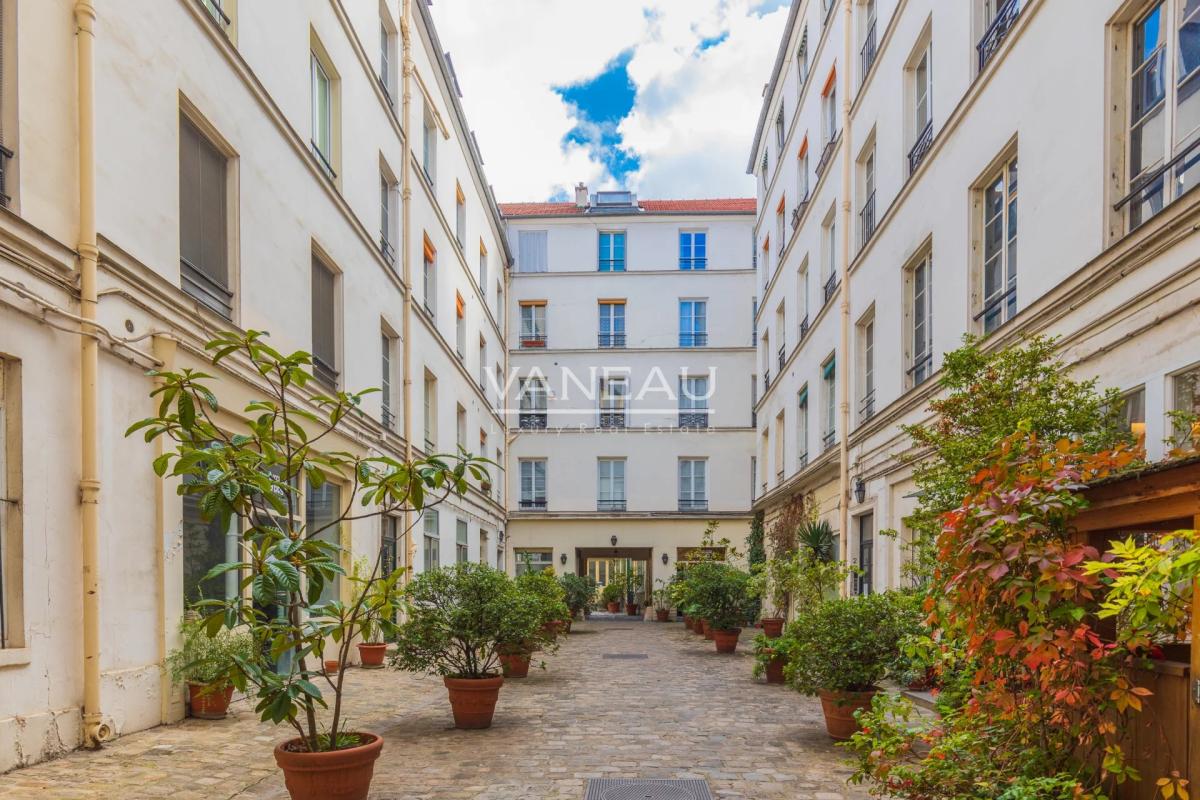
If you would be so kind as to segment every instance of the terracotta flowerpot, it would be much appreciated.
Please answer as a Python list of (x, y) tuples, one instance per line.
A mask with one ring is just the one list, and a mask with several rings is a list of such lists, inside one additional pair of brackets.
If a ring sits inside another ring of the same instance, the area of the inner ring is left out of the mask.
[(491, 726), (500, 688), (505, 678), (501, 676), (486, 678), (467, 679), (444, 677), (444, 683), (447, 687), (456, 727), (460, 729), (483, 729)]
[(708, 620), (702, 620), (702, 633), (705, 639), (705, 640), (714, 641), (714, 632)]
[(718, 653), (735, 653), (741, 630), (740, 628), (732, 628), (723, 630), (712, 630), (712, 636)]
[(620, 608), (620, 602), (608, 602), (607, 605), (607, 609), (609, 613), (615, 614), (619, 612)]
[(527, 677), (530, 665), (531, 655), (530, 653), (499, 654), (503, 670), (503, 676), (507, 678), (522, 678)]
[(339, 671), (340, 665), (340, 661), (336, 659), (332, 659), (328, 660), (324, 660), (323, 664), (325, 672), (330, 675), (334, 675)]
[(634, 603), (626, 603), (626, 614), (629, 616), (636, 616), (638, 612), (638, 605)]
[(782, 635), (782, 631), (786, 620), (779, 618), (765, 618), (761, 620), (761, 625), (765, 636), (769, 638), (778, 638)]
[(784, 672), (784, 668), (786, 664), (786, 659), (780, 655), (775, 655), (766, 663), (765, 675), (767, 684), (783, 684), (785, 681)]
[(821, 691), (819, 694), (826, 723), (827, 731), (833, 739), (842, 741), (850, 739), (860, 726), (854, 716), (856, 711), (870, 709), (875, 690), (861, 692), (841, 691)]
[(543, 635), (552, 640), (558, 637), (558, 626), (556, 621), (550, 621), (543, 624), (541, 628)]
[(687, 631), (692, 631), (693, 627), (693, 620), (691, 616), (685, 614), (683, 617), (684, 626)]
[(669, 609), (656, 609), (656, 621), (662, 623), (669, 622), (669, 617), (670, 613)]
[(203, 719), (222, 719), (226, 716), (233, 692), (233, 686), (229, 685), (222, 689), (210, 690), (206, 685), (188, 682), (190, 712), (193, 717)]
[(359, 653), (362, 667), (369, 669), (377, 669), (383, 667), (387, 647), (386, 643), (358, 643), (357, 646)]
[(286, 787), (292, 800), (363, 800), (367, 798), (372, 778), (374, 764), (381, 752), (383, 741), (380, 736), (369, 733), (358, 733), (364, 743), (354, 747), (334, 751), (313, 753), (304, 750), (294, 751), (288, 748), (302, 746), (302, 740), (296, 738), (283, 742), (275, 748), (274, 753), (277, 764), (284, 773)]

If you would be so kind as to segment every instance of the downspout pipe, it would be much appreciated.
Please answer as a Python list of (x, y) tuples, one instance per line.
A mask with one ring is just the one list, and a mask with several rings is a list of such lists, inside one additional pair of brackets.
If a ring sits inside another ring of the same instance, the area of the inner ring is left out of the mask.
[(95, 126), (94, 49), (96, 11), (92, 0), (77, 0), (74, 9), (77, 55), (77, 98), (79, 177), (79, 234), (77, 247), (80, 273), (80, 358), (81, 400), (80, 417), (81, 447), (80, 505), (84, 682), (83, 725), (83, 745), (94, 750), (113, 735), (111, 729), (104, 721), (100, 706), (100, 663), (99, 508), (101, 486), (98, 461), (98, 404), (97, 391), (99, 356), (99, 343), (93, 329), (96, 318), (98, 252), (95, 213), (95, 168), (94, 135)]
[[(403, 153), (401, 167), (401, 258), (404, 293), (402, 328), (402, 386), (403, 398), (402, 419), (405, 460), (411, 462), (413, 457), (412, 434), (412, 370), (411, 337), (413, 309), (412, 293), (413, 289), (411, 262), (412, 243), (411, 236), (412, 177), (410, 143), (412, 76), (414, 70), (411, 0), (402, 0), (401, 25), (402, 49), (402, 102), (401, 121)], [(416, 555), (416, 538), (412, 533), (411, 511), (404, 511), (404, 528), (406, 532), (406, 564), (410, 568), (405, 578), (411, 577)]]
[[(853, 218), (851, 211), (852, 167), (851, 134), (851, 80), (853, 12), (853, 0), (843, 0), (842, 112), (842, 226), (842, 256), (840, 266), (840, 339), (837, 369), (840, 419), (839, 454), (839, 499), (840, 557), (843, 563), (849, 563), (850, 518), (849, 511), (850, 492), (848, 435), (850, 430), (850, 331), (851, 321), (849, 267), (851, 256)], [(844, 597), (848, 592), (848, 582), (843, 580), (841, 590)]]

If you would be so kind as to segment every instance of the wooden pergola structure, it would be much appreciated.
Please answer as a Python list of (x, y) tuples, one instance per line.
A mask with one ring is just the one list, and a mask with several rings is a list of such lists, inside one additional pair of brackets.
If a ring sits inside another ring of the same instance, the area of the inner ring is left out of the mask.
[[(1137, 724), (1127, 734), (1126, 745), (1134, 766), (1139, 770), (1144, 780), (1113, 787), (1113, 797), (1122, 800), (1151, 800), (1159, 796), (1155, 781), (1175, 770), (1190, 781), (1193, 797), (1200, 786), (1200, 586), (1195, 587), (1189, 639), (1164, 648), (1165, 659), (1154, 660), (1150, 669), (1137, 671), (1136, 683), (1154, 692), (1144, 703), (1144, 710), (1135, 717)], [(1099, 482), (1083, 492), (1091, 505), (1076, 518), (1076, 530), (1101, 552), (1110, 549), (1109, 542), (1132, 535), (1151, 536), (1182, 529), (1200, 529), (1200, 457), (1167, 463)]]

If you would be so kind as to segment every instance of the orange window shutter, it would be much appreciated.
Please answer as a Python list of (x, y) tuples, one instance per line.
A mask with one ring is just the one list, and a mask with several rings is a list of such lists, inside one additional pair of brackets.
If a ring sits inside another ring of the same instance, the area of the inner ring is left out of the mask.
[(782, 195), (776, 210), (777, 213), (783, 213), (786, 207), (786, 195)]
[(822, 96), (828, 96), (833, 89), (836, 81), (836, 65), (831, 70), (826, 82), (821, 92)]
[(488, 251), (485, 244), (483, 239), (481, 237), (480, 242), (480, 255), (487, 255)]
[(426, 260), (431, 261), (435, 260), (435, 254), (436, 252), (432, 244), (427, 235), (424, 238), (424, 256)]
[(769, 235), (765, 238), (762, 248), (765, 251), (769, 250), (770, 244), (770, 240)]
[(807, 134), (806, 134), (801, 144), (798, 154), (798, 158), (803, 159), (807, 155), (809, 143)]
[(465, 314), (465, 303), (461, 294), (456, 292), (456, 310), (458, 318), (464, 318)]

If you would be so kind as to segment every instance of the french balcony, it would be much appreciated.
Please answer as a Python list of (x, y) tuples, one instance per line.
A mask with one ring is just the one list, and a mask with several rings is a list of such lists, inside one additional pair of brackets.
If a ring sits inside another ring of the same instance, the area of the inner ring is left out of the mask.
[(796, 205), (792, 212), (791, 221), (792, 230), (795, 231), (799, 226), (811, 199), (806, 194), (805, 198)]
[(799, 338), (802, 340), (808, 333), (811, 327), (809, 316), (806, 314), (801, 321), (799, 325)]
[(626, 347), (626, 334), (623, 332), (600, 332), (598, 335), (598, 347), (607, 349), (612, 348), (622, 348)]
[(692, 429), (701, 429), (708, 428), (709, 424), (709, 413), (707, 409), (700, 410), (696, 409), (680, 411), (678, 415), (678, 427)]
[(875, 199), (876, 195), (875, 191), (872, 191), (860, 211), (860, 249), (866, 246), (872, 237), (876, 227)]
[(181, 289), (201, 304), (227, 319), (232, 319), (232, 304), (233, 292), (218, 283), (197, 267), (181, 257), (180, 263)]
[(0, 144), (0, 206), (7, 207), (11, 204), (11, 197), (8, 192), (8, 175), (10, 171), (10, 163), (15, 155), (14, 151)]
[(599, 415), (599, 427), (602, 429), (622, 429), (626, 427), (627, 423), (627, 418), (626, 411), (601, 411)]
[(932, 352), (925, 352), (914, 357), (914, 363), (907, 371), (908, 375), (911, 376), (912, 385), (916, 386), (921, 384), (929, 377), (932, 372), (932, 363), (933, 359)]
[(544, 511), (547, 507), (547, 500), (544, 498), (521, 498), (519, 501), (519, 510), (528, 511)]
[(909, 168), (910, 177), (919, 167), (928, 153), (933, 141), (933, 137), (932, 120), (926, 124), (924, 129), (917, 139), (908, 156)]
[(836, 146), (838, 137), (836, 135), (831, 137), (822, 150), (821, 154), (816, 166), (816, 173), (819, 178), (822, 175), (832, 159)]
[(544, 412), (520, 412), (518, 415), (519, 428), (523, 430), (543, 430), (547, 428), (547, 414)]
[(998, 50), (1011, 30), (1020, 14), (1021, 6), (1020, 0), (1008, 0), (1000, 8), (977, 45), (978, 61), (978, 69), (981, 73)]
[(863, 396), (859, 402), (859, 416), (860, 422), (865, 422), (874, 416), (875, 410), (875, 391), (872, 389)]
[(770, 388), (771, 384), (771, 378), (770, 369), (765, 369), (763, 378), (764, 388), (764, 393)]
[(809, 461), (808, 452), (803, 452), (798, 455), (798, 470), (802, 470), (807, 467)]
[(313, 374), (316, 379), (327, 388), (335, 391), (337, 386), (338, 372), (333, 367), (319, 357), (314, 355), (312, 359)]
[(683, 348), (699, 347), (703, 347), (707, 346), (707, 332), (697, 332), (687, 333), (681, 332), (679, 336), (679, 346)]
[(783, 483), (785, 474), (785, 469), (778, 469), (776, 475), (776, 481), (777, 485)]
[(604, 512), (618, 512), (626, 510), (626, 499), (599, 499), (597, 502), (597, 510)]
[(547, 336), (543, 333), (522, 333), (519, 340), (521, 349), (542, 349), (546, 348), (547, 342)]
[(311, 149), (318, 161), (324, 173), (330, 181), (335, 181), (337, 177), (336, 173), (326, 155), (318, 145), (310, 140)]
[(777, 357), (779, 374), (783, 373), (786, 360), (786, 344), (781, 344), (778, 350)]
[(823, 450), (827, 450), (833, 446), (836, 442), (836, 430), (830, 430), (823, 434), (822, 443)]
[(831, 274), (827, 279), (823, 287), (823, 303), (828, 304), (832, 299), (836, 293), (839, 285), (836, 274)]
[(228, 34), (232, 23), (231, 19), (222, 8), (223, 0), (201, 0), (201, 5), (221, 30), (224, 33)]
[(686, 498), (680, 498), (678, 502), (678, 507), (680, 511), (690, 512), (693, 511), (708, 511), (708, 503), (707, 499)]
[(379, 243), (379, 249), (382, 256), (387, 263), (395, 269), (396, 263), (396, 251), (386, 236), (381, 236)]
[(397, 419), (395, 414), (388, 406), (381, 409), (381, 423), (382, 427), (389, 431), (395, 431)]
[(863, 46), (860, 51), (861, 78), (860, 83), (865, 82), (875, 62), (878, 50), (877, 49), (876, 23), (873, 19), (867, 32)]

